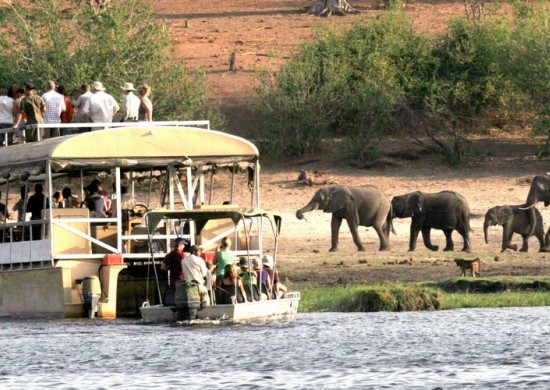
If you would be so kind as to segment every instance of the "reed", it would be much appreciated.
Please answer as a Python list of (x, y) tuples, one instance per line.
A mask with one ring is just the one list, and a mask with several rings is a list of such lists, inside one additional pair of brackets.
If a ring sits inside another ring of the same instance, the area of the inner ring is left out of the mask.
[(550, 277), (545, 277), (500, 278), (468, 279), (460, 278), (448, 279), (432, 282), (401, 284), (390, 283), (377, 285), (336, 286), (327, 287), (315, 286), (306, 287), (302, 292), (301, 312), (364, 312), (387, 311), (442, 310), (448, 309), (471, 308), (545, 306), (550, 306)]

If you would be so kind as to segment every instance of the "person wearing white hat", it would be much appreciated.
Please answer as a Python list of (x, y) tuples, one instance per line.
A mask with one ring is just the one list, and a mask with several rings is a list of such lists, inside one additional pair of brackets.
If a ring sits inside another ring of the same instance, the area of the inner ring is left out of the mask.
[(136, 90), (134, 87), (133, 83), (127, 82), (121, 88), (123, 91), (124, 96), (121, 102), (121, 109), (122, 117), (121, 122), (131, 121), (137, 121), (141, 102), (139, 98), (132, 92)]
[(91, 122), (98, 123), (108, 123), (112, 122), (113, 115), (119, 111), (120, 107), (112, 95), (106, 93), (103, 84), (96, 80), (91, 87), (94, 92), (93, 96), (86, 102), (83, 108), (83, 112), (89, 114)]

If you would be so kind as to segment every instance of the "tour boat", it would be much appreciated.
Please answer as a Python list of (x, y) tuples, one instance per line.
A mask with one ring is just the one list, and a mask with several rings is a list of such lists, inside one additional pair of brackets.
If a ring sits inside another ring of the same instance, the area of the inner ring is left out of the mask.
[[(6, 205), (7, 216), (0, 225), (0, 317), (47, 317), (51, 318), (139, 316), (144, 301), (154, 308), (163, 301), (147, 283), (151, 275), (160, 271), (160, 264), (175, 238), (182, 236), (205, 247), (206, 255), (210, 255), (223, 234), (207, 226), (198, 235), (196, 224), (192, 219), (178, 226), (164, 218), (151, 234), (146, 233), (143, 215), (156, 215), (154, 210), (187, 211), (215, 208), (225, 203), (255, 208), (260, 207), (259, 152), (254, 144), (242, 138), (210, 129), (208, 121), (187, 122), (150, 122), (54, 125), (70, 128), (74, 134), (23, 144), (0, 146), (0, 202)], [(108, 216), (100, 217), (86, 207), (56, 207), (53, 194), (67, 187), (85, 205), (86, 191), (92, 181), (101, 182), (104, 190), (111, 194), (112, 210)], [(261, 232), (250, 232), (248, 242), (234, 230), (236, 241), (235, 254), (261, 256)], [(31, 220), (27, 205), (38, 184), (43, 187), (43, 206)], [(23, 199), (20, 220), (11, 208), (19, 198)], [(77, 132), (81, 127), (93, 127), (93, 131)], [(166, 281), (160, 278), (158, 288), (163, 289)], [(51, 125), (33, 125), (38, 131)], [(223, 191), (214, 191), (216, 180)], [(16, 129), (2, 129), (3, 134)]]

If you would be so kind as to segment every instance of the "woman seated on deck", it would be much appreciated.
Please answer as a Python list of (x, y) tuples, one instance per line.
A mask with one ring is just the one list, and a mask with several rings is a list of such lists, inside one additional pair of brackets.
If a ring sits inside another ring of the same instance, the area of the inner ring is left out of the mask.
[(257, 275), (255, 271), (251, 269), (251, 260), (241, 257), (239, 263), (241, 271), (240, 277), (242, 278), (243, 285), (249, 301), (259, 301), (260, 299), (259, 291), (257, 287)]
[(272, 299), (273, 290), (272, 285), (271, 278), (268, 271), (266, 269), (262, 269), (262, 265), (258, 258), (252, 259), (253, 268), (257, 275), (257, 285), (260, 295), (260, 299), (263, 300), (268, 299)]
[(262, 259), (263, 269), (269, 273), (273, 286), (273, 290), (272, 298), (282, 298), (286, 297), (287, 292), (287, 288), (280, 280), (278, 272), (273, 269), (274, 265), (274, 261), (272, 256), (268, 255), (264, 255)]
[(221, 281), (217, 287), (217, 290), (220, 291), (219, 297), (219, 301), (217, 301), (217, 304), (227, 304), (242, 303), (247, 301), (246, 296), (242, 282), (241, 278), (237, 274), (235, 268), (233, 264), (226, 264), (224, 272), (224, 276)]

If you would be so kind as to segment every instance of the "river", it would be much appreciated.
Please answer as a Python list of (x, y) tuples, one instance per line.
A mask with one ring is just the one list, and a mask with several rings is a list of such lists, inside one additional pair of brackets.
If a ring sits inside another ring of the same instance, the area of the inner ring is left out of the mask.
[(115, 389), (156, 388), (163, 389), (244, 388), (281, 389), (285, 388), (368, 389), (463, 389), (467, 388), (524, 389), (550, 389), (550, 308), (472, 309), (430, 312), (378, 313), (325, 313), (299, 314), (295, 322), (253, 326), (249, 325), (186, 327), (159, 325), (143, 325), (133, 319), (108, 321), (95, 319), (63, 320), (18, 320), (0, 319), (0, 389)]

